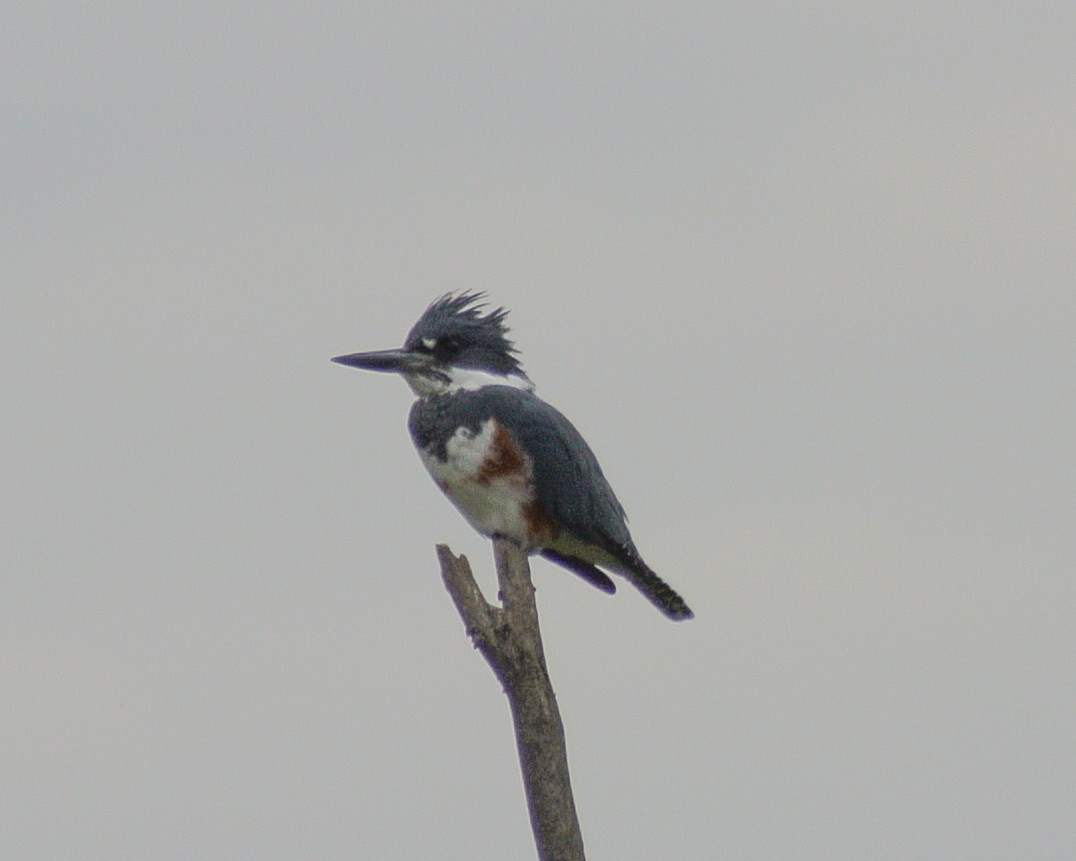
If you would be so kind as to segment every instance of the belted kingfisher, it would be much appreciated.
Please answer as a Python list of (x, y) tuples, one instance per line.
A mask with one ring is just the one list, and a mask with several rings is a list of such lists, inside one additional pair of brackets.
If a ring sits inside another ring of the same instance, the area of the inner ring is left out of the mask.
[(694, 617), (686, 602), (642, 560), (629, 533), (624, 512), (589, 446), (568, 419), (533, 393), (534, 385), (522, 369), (505, 323), (507, 311), (500, 307), (483, 314), (485, 293), (446, 294), (433, 302), (410, 330), (402, 349), (358, 353), (334, 357), (334, 362), (370, 370), (400, 373), (418, 398), (410, 410), (408, 427), (421, 459), (433, 479), (470, 524), (483, 536), (504, 536), (575, 573), (603, 591), (615, 593), (615, 584), (602, 568), (626, 577), (667, 616), (677, 621)]

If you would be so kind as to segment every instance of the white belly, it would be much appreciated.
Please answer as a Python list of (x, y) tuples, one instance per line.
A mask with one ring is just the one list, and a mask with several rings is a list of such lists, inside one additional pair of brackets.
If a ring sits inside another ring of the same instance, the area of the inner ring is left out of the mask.
[(530, 548), (534, 542), (533, 525), (526, 516), (534, 499), (530, 465), (525, 459), (517, 470), (490, 469), (498, 426), (491, 420), (483, 424), (477, 434), (462, 427), (448, 441), (446, 447), (447, 459), (443, 461), (430, 451), (420, 450), (419, 454), (429, 473), (469, 523), (480, 533), (487, 536), (504, 535)]

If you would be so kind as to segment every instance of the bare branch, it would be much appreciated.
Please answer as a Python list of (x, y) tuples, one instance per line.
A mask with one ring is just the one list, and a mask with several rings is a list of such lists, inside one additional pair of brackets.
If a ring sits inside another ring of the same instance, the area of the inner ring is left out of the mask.
[(470, 636), (478, 647), (480, 642), (493, 643), (495, 635), (495, 626), (494, 613), (501, 613), (499, 609), (492, 606), (486, 601), (474, 579), (468, 560), (463, 554), (456, 558), (447, 545), (440, 544), (436, 547), (444, 583)]
[(455, 557), (444, 544), (437, 547), (444, 582), (471, 637), (503, 685), (512, 713), (520, 762), (534, 836), (540, 861), (584, 861), (582, 838), (571, 790), (563, 726), (546, 666), (527, 554), (510, 540), (495, 538), (493, 543), (502, 608), (490, 605), (481, 594), (465, 556)]

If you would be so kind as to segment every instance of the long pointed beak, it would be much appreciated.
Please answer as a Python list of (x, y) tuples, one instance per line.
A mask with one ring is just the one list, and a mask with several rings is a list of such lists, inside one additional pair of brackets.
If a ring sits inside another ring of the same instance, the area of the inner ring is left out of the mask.
[(397, 349), (380, 351), (363, 352), (333, 357), (332, 361), (341, 364), (373, 371), (405, 373), (419, 371), (428, 368), (431, 363), (431, 357), (426, 354)]

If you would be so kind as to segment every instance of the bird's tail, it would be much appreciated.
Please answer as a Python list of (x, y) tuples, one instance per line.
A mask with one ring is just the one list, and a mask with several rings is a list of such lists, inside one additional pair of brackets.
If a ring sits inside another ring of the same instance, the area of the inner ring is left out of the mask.
[(632, 554), (623, 560), (623, 566), (620, 570), (643, 594), (649, 600), (670, 619), (679, 621), (693, 618), (694, 614), (683, 598), (644, 562), (637, 554)]

